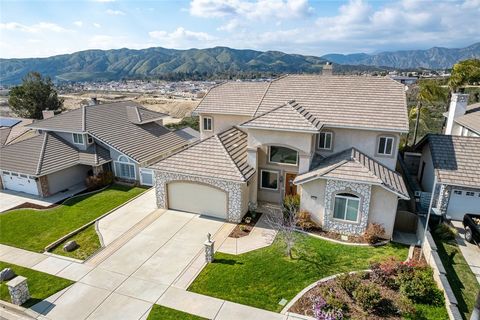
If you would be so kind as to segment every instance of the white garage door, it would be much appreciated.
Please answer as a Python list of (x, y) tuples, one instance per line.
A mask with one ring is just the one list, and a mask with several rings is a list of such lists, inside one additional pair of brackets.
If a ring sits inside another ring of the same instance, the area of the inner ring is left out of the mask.
[(172, 182), (167, 185), (168, 205), (170, 209), (195, 213), (221, 218), (225, 219), (227, 210), (227, 196), (225, 192), (215, 188), (202, 184), (187, 182)]
[(34, 195), (38, 195), (37, 183), (34, 179), (26, 175), (8, 172), (3, 171), (2, 174), (4, 188), (10, 190), (23, 192)]
[(480, 192), (476, 192), (461, 190), (456, 190), (454, 189), (450, 197), (447, 210), (447, 214), (451, 219), (456, 220), (463, 220), (464, 214), (469, 213), (480, 213)]

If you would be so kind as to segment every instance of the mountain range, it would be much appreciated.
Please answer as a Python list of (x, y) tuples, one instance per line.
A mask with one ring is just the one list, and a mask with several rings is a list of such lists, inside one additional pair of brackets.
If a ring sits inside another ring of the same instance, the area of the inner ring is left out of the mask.
[(324, 64), (328, 61), (334, 62), (334, 73), (355, 73), (367, 71), (382, 71), (403, 68), (448, 68), (458, 61), (473, 57), (480, 57), (480, 42), (466, 48), (460, 49), (434, 48), (426, 50), (387, 52), (371, 55), (362, 53), (349, 55), (331, 54), (318, 57), (272, 51), (239, 50), (226, 47), (219, 47), (204, 49), (177, 50), (158, 47), (138, 50), (126, 49), (104, 50), (89, 50), (44, 58), (0, 59), (0, 83), (4, 85), (20, 83), (25, 74), (31, 71), (37, 71), (58, 81), (97, 81), (131, 79), (160, 79), (175, 80), (190, 79), (266, 77), (286, 73), (320, 73)]

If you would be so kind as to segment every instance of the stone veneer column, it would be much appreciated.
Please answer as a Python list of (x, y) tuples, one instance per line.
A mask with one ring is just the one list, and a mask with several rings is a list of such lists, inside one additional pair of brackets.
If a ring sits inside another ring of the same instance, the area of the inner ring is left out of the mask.
[(207, 263), (210, 263), (214, 261), (214, 245), (215, 241), (211, 240), (211, 235), (209, 232), (207, 236), (207, 240), (204, 244), (205, 248), (205, 259)]
[(39, 194), (43, 197), (47, 197), (50, 195), (49, 190), (48, 184), (48, 180), (47, 176), (42, 176), (38, 178)]
[(27, 278), (26, 278), (22, 276), (17, 276), (12, 280), (7, 283), (7, 285), (11, 298), (12, 303), (16, 305), (21, 305), (30, 299), (30, 295), (27, 283)]
[[(371, 194), (371, 185), (337, 180), (327, 180), (325, 192), (325, 208), (324, 219), (322, 228), (329, 231), (332, 231), (347, 235), (360, 235), (364, 233), (368, 224), (368, 217)], [(358, 222), (349, 222), (337, 220), (333, 218), (335, 195), (339, 193), (350, 193), (359, 197), (360, 201), (359, 215), (360, 215)]]

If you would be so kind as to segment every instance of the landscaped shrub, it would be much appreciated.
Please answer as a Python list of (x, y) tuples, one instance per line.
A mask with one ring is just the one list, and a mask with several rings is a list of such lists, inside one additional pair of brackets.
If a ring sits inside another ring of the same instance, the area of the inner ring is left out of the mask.
[(297, 193), (297, 195), (287, 195), (284, 197), (283, 204), (283, 210), (285, 214), (297, 213), (299, 211), (300, 205), (300, 197)]
[(326, 302), (329, 308), (333, 309), (342, 310), (346, 310), (348, 309), (346, 304), (345, 303), (341, 298), (337, 296), (337, 294), (334, 289), (323, 287), (320, 291), (320, 293), (323, 298)]
[(297, 226), (304, 230), (309, 230), (316, 227), (316, 226), (315, 222), (312, 221), (310, 212), (309, 212), (305, 210), (302, 210), (297, 213)]
[(364, 234), (364, 237), (367, 242), (371, 244), (374, 244), (380, 241), (385, 238), (385, 230), (382, 225), (376, 223), (372, 223), (368, 225), (366, 230)]
[(371, 264), (371, 269), (372, 271), (370, 276), (373, 281), (381, 285), (385, 285), (393, 289), (397, 289), (399, 287), (396, 283), (395, 278), (400, 271), (407, 267), (401, 262), (394, 258), (390, 258), (380, 263), (375, 263)]
[(406, 297), (416, 303), (421, 303), (433, 305), (442, 305), (444, 301), (443, 293), (438, 289), (433, 277), (433, 272), (431, 268), (425, 267), (413, 269), (413, 272), (401, 272), (397, 278), (397, 282), (401, 293)]
[(393, 301), (395, 307), (401, 315), (411, 315), (415, 314), (416, 310), (411, 300), (406, 297), (402, 295), (397, 299)]
[(373, 283), (366, 284), (362, 283), (357, 287), (353, 293), (353, 297), (356, 301), (361, 307), (364, 311), (371, 312), (376, 309), (380, 305), (382, 298), (380, 291), (377, 285)]
[(90, 176), (86, 178), (86, 185), (88, 190), (90, 191), (92, 190), (96, 190), (106, 186), (112, 183), (113, 181), (113, 173), (108, 171), (109, 172), (105, 171), (100, 173), (95, 176)]
[(313, 306), (312, 310), (314, 315), (317, 320), (339, 320), (343, 319), (343, 313), (341, 309), (332, 308), (327, 302), (326, 300), (321, 297), (316, 297), (313, 302)]
[(359, 275), (355, 274), (350, 274), (346, 273), (341, 275), (337, 277), (337, 282), (342, 289), (346, 291), (351, 297), (356, 288), (360, 285), (361, 281), (361, 279)]
[(437, 236), (439, 238), (443, 240), (454, 240), (457, 235), (457, 230), (450, 226), (446, 223), (441, 223), (435, 228), (434, 232)]

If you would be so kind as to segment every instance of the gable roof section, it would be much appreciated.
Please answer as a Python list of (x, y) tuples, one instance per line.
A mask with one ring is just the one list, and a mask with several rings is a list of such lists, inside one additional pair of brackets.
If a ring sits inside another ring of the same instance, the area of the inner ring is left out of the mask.
[[(174, 150), (187, 144), (186, 140), (179, 135), (152, 121), (161, 118), (164, 114), (145, 109), (135, 102), (128, 101), (114, 103), (86, 106), (43, 120), (34, 123), (29, 127), (54, 131), (77, 132), (87, 132), (97, 139), (132, 158), (139, 163), (148, 161), (168, 151)], [(135, 117), (140, 123), (133, 123), (130, 118)]]
[(475, 137), (453, 136), (449, 135), (429, 134), (415, 146), (417, 150), (428, 142), (431, 153), (433, 163), (439, 184), (440, 183), (461, 186), (479, 188), (480, 184), (480, 137)]
[(209, 178), (229, 180), (239, 182), (245, 182), (256, 172), (247, 163), (247, 135), (239, 129), (232, 128), (226, 131), (208, 138), (199, 142), (152, 165), (152, 168), (161, 171), (179, 173), (188, 175), (201, 176)]
[(454, 121), (472, 131), (480, 135), (480, 103), (477, 103), (466, 107), (468, 108), (465, 114), (461, 116), (454, 119)]
[(294, 182), (296, 184), (302, 184), (313, 180), (322, 178), (327, 179), (353, 181), (381, 186), (386, 189), (405, 199), (409, 199), (409, 195), (403, 179), (400, 174), (395, 171), (389, 169), (373, 159), (358, 150), (354, 148), (350, 148), (343, 151), (323, 159), (318, 167), (312, 169), (308, 172), (297, 177)]
[(312, 115), (307, 110), (294, 100), (293, 100), (278, 107), (240, 125), (241, 127), (259, 129), (270, 129), (286, 131), (297, 131), (318, 132), (322, 128), (322, 124), (319, 119)]
[(211, 113), (240, 115), (249, 116), (253, 116), (265, 93), (270, 84), (269, 82), (226, 82), (210, 89), (194, 111), (196, 113)]
[(400, 132), (408, 132), (408, 121), (405, 89), (404, 85), (386, 77), (358, 76), (289, 75), (274, 80), (268, 83), (248, 83), (228, 82), (211, 89), (195, 111), (199, 113), (237, 114), (255, 117), (266, 113), (289, 101), (294, 100), (307, 110), (311, 114), (322, 121), (325, 126), (380, 130)]

